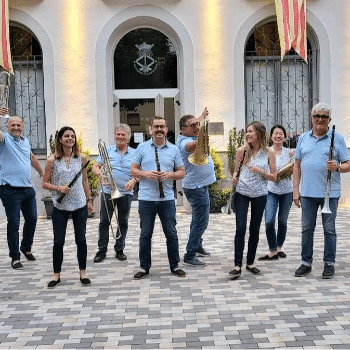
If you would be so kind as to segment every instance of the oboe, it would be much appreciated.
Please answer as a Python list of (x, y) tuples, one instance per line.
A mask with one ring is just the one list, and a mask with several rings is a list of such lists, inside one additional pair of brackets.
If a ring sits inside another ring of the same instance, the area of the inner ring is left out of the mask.
[[(161, 171), (159, 159), (158, 154), (158, 147), (155, 147), (155, 158), (157, 167), (157, 171), (159, 172)], [(160, 179), (158, 180), (159, 184), (160, 198), (164, 198), (165, 197), (164, 193), (163, 184), (161, 180)]]

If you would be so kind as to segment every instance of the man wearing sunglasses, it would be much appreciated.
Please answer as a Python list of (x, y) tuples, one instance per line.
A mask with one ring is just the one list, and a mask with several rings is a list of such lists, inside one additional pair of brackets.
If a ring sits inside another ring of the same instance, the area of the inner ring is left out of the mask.
[[(184, 264), (194, 266), (204, 266), (207, 264), (199, 259), (195, 256), (206, 257), (211, 255), (203, 247), (203, 243), (202, 236), (208, 225), (209, 219), (210, 203), (208, 186), (216, 181), (213, 161), (209, 155), (209, 162), (205, 165), (199, 166), (191, 164), (188, 160), (188, 156), (195, 152), (198, 143), (199, 127), (199, 121), (192, 115), (185, 115), (180, 119), (179, 124), (181, 132), (179, 136), (176, 144), (179, 148), (185, 167), (186, 174), (182, 182), (183, 190), (192, 208), (192, 221), (190, 227), (190, 233), (184, 257)], [(206, 107), (199, 119), (206, 117), (209, 113)]]
[(318, 103), (312, 108), (311, 115), (311, 120), (313, 129), (301, 135), (299, 139), (295, 153), (295, 162), (293, 174), (293, 201), (297, 206), (302, 208), (302, 220), (301, 265), (295, 272), (295, 277), (301, 277), (306, 275), (311, 272), (313, 259), (313, 240), (318, 208), (322, 208), (325, 202), (327, 177), (328, 171), (331, 171), (331, 177), (329, 197), (329, 208), (332, 213), (322, 213), (322, 221), (324, 233), (324, 269), (321, 277), (328, 280), (334, 276), (335, 269), (334, 267), (336, 255), (336, 237), (335, 222), (339, 197), (341, 193), (340, 178), (340, 173), (347, 173), (350, 169), (349, 157), (343, 136), (336, 132), (334, 134), (334, 148), (332, 160), (329, 159), (332, 131), (329, 127), (331, 119), (331, 107), (323, 103)]

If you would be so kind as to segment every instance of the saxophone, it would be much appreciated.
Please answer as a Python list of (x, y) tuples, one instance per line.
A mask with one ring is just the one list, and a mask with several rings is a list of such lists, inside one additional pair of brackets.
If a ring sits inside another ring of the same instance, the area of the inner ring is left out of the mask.
[(207, 164), (209, 160), (208, 161), (208, 157), (210, 153), (209, 145), (208, 128), (208, 122), (204, 118), (200, 123), (199, 131), (198, 140), (197, 146), (195, 152), (188, 157), (188, 161), (192, 164), (198, 166), (202, 166)]

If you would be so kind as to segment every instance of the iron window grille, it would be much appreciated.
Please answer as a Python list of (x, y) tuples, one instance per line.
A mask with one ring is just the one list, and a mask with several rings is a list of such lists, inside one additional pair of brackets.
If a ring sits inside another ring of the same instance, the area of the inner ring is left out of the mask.
[[(10, 92), (9, 103), (10, 115), (22, 117), (23, 121), (23, 134), (29, 141), (31, 145), (33, 154), (46, 154), (46, 121), (45, 110), (44, 87), (43, 62), (42, 50), (39, 43), (30, 31), (16, 23), (10, 26), (10, 42), (13, 68), (14, 72), (10, 80)], [(3, 124), (1, 129), (5, 130), (5, 124)]]
[(269, 130), (274, 125), (279, 124), (284, 126), (287, 132), (287, 146), (294, 148), (300, 134), (310, 129), (310, 111), (313, 105), (318, 102), (318, 49), (313, 49), (308, 39), (308, 63), (304, 62), (300, 56), (292, 49), (281, 62), (280, 55), (280, 48), (276, 22), (269, 22), (256, 29), (249, 38), (246, 46), (245, 57), (245, 92), (246, 124), (256, 121), (261, 121)]

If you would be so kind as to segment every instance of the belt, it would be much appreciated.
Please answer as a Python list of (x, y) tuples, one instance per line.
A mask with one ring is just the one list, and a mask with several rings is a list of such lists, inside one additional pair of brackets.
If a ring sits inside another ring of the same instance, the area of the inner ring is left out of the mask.
[(8, 184), (4, 185), (0, 185), (0, 188), (3, 189), (19, 190), (24, 190), (30, 188), (28, 187), (18, 187), (12, 186)]

